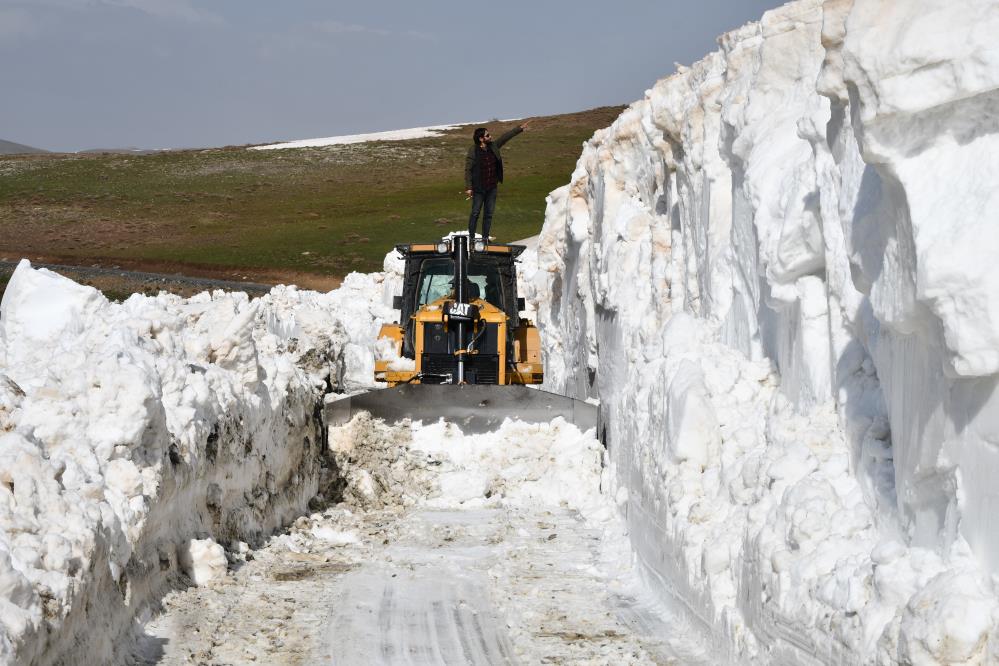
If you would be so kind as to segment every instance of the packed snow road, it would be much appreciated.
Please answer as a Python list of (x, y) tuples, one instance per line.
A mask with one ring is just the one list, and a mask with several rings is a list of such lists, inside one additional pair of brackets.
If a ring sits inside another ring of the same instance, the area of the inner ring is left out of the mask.
[(595, 440), (559, 420), (543, 426), (507, 422), (498, 433), (467, 437), (447, 424), (391, 428), (363, 416), (331, 434), (330, 443), (344, 479), (343, 502), (295, 522), (289, 531), (271, 539), (263, 549), (238, 553), (229, 573), (203, 586), (172, 593), (165, 598), (162, 613), (146, 622), (132, 655), (135, 664), (232, 664), (262, 662), (277, 664), (501, 664), (524, 663), (662, 664), (706, 661), (677, 620), (646, 596), (630, 567), (626, 539), (608, 498), (600, 494), (602, 450)]
[(339, 508), (301, 520), (289, 534), (254, 554), (254, 559), (219, 583), (171, 595), (166, 601), (166, 612), (147, 626), (138, 662), (160, 664), (218, 663), (343, 664), (670, 663), (671, 648), (643, 632), (648, 627), (662, 628), (658, 636), (668, 636), (666, 622), (623, 592), (613, 593), (599, 564), (600, 532), (586, 527), (576, 513), (563, 509), (511, 509), (376, 511), (355, 514)]

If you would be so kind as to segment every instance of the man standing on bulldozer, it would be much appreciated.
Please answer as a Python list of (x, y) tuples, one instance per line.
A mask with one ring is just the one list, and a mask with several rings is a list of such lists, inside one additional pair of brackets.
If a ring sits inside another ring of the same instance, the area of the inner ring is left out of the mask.
[(482, 231), (482, 238), (488, 241), (497, 196), (498, 184), (503, 182), (503, 166), (500, 150), (505, 143), (526, 129), (531, 120), (526, 120), (494, 141), (486, 127), (478, 127), (473, 134), (473, 145), (466, 155), (465, 173), (466, 196), (472, 199), (472, 206), (469, 222), (469, 241), (474, 241), (480, 211), (484, 208)]

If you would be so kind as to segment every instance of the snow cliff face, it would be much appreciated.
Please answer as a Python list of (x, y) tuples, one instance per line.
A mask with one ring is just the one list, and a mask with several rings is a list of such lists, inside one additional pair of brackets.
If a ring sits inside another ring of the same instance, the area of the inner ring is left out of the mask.
[(184, 579), (200, 584), (226, 571), (225, 550), (237, 552), (300, 515), (314, 497), (322, 500), (332, 475), (324, 463), (322, 425), (316, 417), (327, 389), (354, 390), (372, 385), (373, 344), (380, 322), (395, 315), (382, 301), (394, 288), (396, 262), (387, 259), (387, 273), (349, 276), (340, 290), (325, 295), (277, 286), (269, 295), (250, 302), (245, 294), (204, 293), (188, 300), (165, 294), (154, 297), (134, 295), (122, 303), (110, 303), (97, 291), (22, 262), (7, 285), (0, 314), (0, 663), (110, 663), (128, 642), (126, 633), (160, 594)]
[(659, 82), (586, 145), (570, 183), (551, 194), (530, 291), (538, 306), (549, 390), (599, 398), (618, 484), (629, 492), (628, 517), (636, 551), (663, 592), (682, 599), (701, 624), (774, 661), (819, 657), (922, 663), (995, 660), (997, 603), (989, 575), (999, 573), (999, 533), (991, 525), (999, 470), (999, 227), (999, 46), (999, 3), (992, 1), (799, 0), (721, 38), (719, 51)]

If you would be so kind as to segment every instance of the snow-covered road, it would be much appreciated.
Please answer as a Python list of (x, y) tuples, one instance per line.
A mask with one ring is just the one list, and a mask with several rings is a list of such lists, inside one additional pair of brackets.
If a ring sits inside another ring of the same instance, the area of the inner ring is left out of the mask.
[(551, 426), (508, 424), (498, 433), (468, 438), (445, 425), (392, 429), (364, 418), (332, 443), (359, 442), (338, 459), (348, 484), (342, 503), (296, 521), (290, 530), (271, 539), (263, 549), (245, 552), (226, 577), (167, 595), (162, 613), (146, 622), (133, 655), (135, 663), (410, 664), (607, 663), (624, 664), (702, 663), (708, 661), (682, 624), (648, 597), (628, 563), (626, 539), (600, 488), (600, 449), (594, 439), (559, 421)]
[[(587, 528), (575, 512), (549, 507), (526, 509), (374, 511), (355, 515), (338, 508), (300, 521), (288, 536), (253, 554), (254, 559), (218, 583), (169, 595), (165, 613), (146, 625), (138, 663), (159, 664), (220, 663), (334, 664), (673, 663), (678, 651), (663, 641), (672, 634), (666, 619), (618, 580), (609, 580), (599, 561), (600, 531)], [(308, 546), (292, 549), (298, 538), (317, 532), (357, 535), (358, 543), (306, 539)]]

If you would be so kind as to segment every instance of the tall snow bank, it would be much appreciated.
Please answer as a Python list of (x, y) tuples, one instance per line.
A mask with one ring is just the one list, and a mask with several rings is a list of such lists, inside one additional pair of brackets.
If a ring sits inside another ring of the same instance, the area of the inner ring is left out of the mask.
[(550, 195), (531, 288), (546, 348), (546, 381), (550, 390), (599, 398), (617, 482), (627, 490), (633, 545), (662, 592), (679, 598), (707, 630), (729, 637), (734, 654), (796, 664), (810, 659), (895, 663), (983, 663), (997, 660), (997, 596), (990, 577), (999, 572), (999, 533), (991, 527), (999, 464), (999, 319), (999, 229), (994, 225), (999, 204), (999, 1), (952, 3), (941, 0), (799, 0), (721, 38), (719, 51), (659, 82), (586, 145), (570, 183)]
[(316, 415), (327, 387), (352, 391), (372, 384), (372, 346), (380, 321), (395, 315), (384, 303), (400, 277), (395, 262), (386, 260), (387, 273), (349, 276), (339, 290), (324, 295), (281, 286), (252, 302), (245, 294), (204, 293), (187, 300), (165, 294), (110, 303), (97, 291), (22, 261), (10, 280), (0, 306), (0, 663), (110, 663), (134, 619), (167, 586), (189, 578), (200, 585), (224, 572), (223, 547), (258, 539), (298, 516), (331, 480), (320, 455), (322, 433)]

